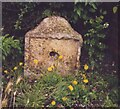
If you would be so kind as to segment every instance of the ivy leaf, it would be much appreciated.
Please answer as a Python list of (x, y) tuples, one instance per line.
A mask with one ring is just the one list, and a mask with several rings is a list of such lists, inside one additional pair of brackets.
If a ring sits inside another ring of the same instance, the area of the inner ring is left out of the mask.
[(115, 6), (113, 8), (113, 13), (115, 14), (117, 12), (118, 8), (119, 7)]

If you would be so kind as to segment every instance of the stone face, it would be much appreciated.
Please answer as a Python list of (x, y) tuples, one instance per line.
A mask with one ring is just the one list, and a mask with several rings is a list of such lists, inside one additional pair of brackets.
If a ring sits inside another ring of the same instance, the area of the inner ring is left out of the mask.
[[(55, 66), (53, 70), (57, 70), (59, 72), (57, 73), (63, 74), (61, 75), (67, 74), (78, 68), (79, 68), (80, 65), (79, 58), (80, 60), (81, 48), (83, 41), (82, 37), (80, 34), (73, 30), (69, 23), (64, 18), (56, 16), (53, 16), (46, 18), (34, 29), (26, 33), (25, 38), (25, 75), (33, 75), (37, 76), (41, 74), (40, 73), (47, 71), (47, 68), (51, 66)], [(59, 57), (60, 55), (62, 58), (61, 60)]]

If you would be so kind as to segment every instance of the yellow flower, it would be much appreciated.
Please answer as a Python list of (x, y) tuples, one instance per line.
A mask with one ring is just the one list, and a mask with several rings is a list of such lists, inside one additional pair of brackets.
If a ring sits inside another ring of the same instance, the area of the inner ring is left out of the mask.
[(88, 79), (84, 79), (83, 81), (84, 83), (88, 83)]
[(13, 70), (17, 70), (19, 68), (15, 67), (14, 66)]
[(35, 58), (33, 62), (35, 62), (33, 63), (37, 65), (38, 64), (38, 60), (36, 59)]
[(20, 62), (19, 65), (22, 66), (23, 64), (24, 63)]
[(62, 97), (62, 100), (65, 101), (67, 100), (67, 97)]
[(52, 64), (51, 68), (54, 69), (55, 68)]
[(43, 75), (44, 74), (39, 75), (42, 77)]
[(70, 85), (68, 87), (70, 91), (73, 91), (73, 87), (74, 86)]
[(79, 84), (78, 83), (75, 79), (72, 83), (75, 85)]
[(89, 68), (87, 64), (84, 65), (84, 70), (88, 70), (88, 68)]
[(52, 71), (52, 68), (50, 67), (49, 66), (47, 70), (49, 71)]
[(53, 105), (57, 104), (56, 103), (54, 100), (50, 103)]
[(61, 55), (57, 58), (62, 59), (64, 57)]
[(84, 74), (82, 74), (82, 76), (85, 80), (86, 79), (86, 75)]
[(4, 73), (8, 74), (8, 71), (6, 70), (4, 70)]
[(25, 56), (26, 60), (28, 60), (29, 56), (27, 53)]

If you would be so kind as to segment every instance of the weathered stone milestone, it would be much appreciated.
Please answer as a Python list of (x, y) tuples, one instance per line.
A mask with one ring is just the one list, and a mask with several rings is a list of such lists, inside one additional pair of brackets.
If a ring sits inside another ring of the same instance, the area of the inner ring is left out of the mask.
[(82, 36), (80, 34), (73, 30), (69, 23), (64, 18), (57, 16), (52, 16), (47, 18), (46, 18), (34, 29), (26, 33), (25, 38), (25, 75), (40, 75), (40, 72), (52, 71), (55, 70), (62, 75), (70, 73), (76, 69), (79, 68), (80, 64), (81, 47), (83, 42)]

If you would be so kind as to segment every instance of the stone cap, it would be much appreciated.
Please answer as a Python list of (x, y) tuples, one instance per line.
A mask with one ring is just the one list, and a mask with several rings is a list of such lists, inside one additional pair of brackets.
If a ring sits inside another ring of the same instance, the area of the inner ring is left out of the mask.
[(64, 17), (56, 16), (51, 16), (49, 17), (48, 17), (44, 19), (43, 20), (35, 29), (31, 30), (28, 32), (27, 32), (25, 36), (28, 37), (35, 37), (46, 38), (61, 39), (74, 39), (80, 41), (82, 45), (83, 40), (81, 35), (73, 29), (66, 19), (62, 18)]

